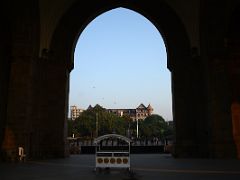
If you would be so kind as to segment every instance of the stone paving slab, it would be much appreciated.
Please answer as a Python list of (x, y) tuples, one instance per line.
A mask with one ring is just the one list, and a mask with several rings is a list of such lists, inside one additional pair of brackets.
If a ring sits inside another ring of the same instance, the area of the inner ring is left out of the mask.
[(23, 163), (0, 163), (0, 180), (73, 180), (102, 180), (100, 179), (109, 180), (128, 180), (132, 179), (147, 180), (188, 180), (192, 179), (197, 180), (236, 180), (240, 179), (240, 161), (232, 159), (218, 160), (220, 159), (173, 159), (170, 155), (162, 154), (133, 154), (131, 157), (131, 171), (130, 175), (126, 170), (115, 169), (105, 170), (96, 173), (94, 170), (95, 155), (74, 155), (68, 158), (62, 159), (56, 159), (37, 161), (30, 161)]

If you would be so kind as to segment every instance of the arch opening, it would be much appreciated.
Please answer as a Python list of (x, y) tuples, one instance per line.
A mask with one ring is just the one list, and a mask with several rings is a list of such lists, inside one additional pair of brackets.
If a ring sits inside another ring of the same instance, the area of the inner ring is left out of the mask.
[[(174, 139), (176, 146), (179, 146), (180, 151), (192, 151), (192, 147), (194, 143), (194, 139), (186, 141), (188, 143), (181, 143), (186, 139), (193, 136), (188, 134), (194, 133), (194, 122), (191, 121), (191, 114), (188, 114), (188, 108), (194, 108), (189, 106), (193, 100), (188, 97), (188, 87), (189, 81), (192, 81), (186, 68), (190, 68), (189, 59), (190, 61), (190, 45), (186, 31), (180, 19), (170, 7), (164, 3), (160, 7), (156, 13), (151, 7), (145, 6), (144, 1), (137, 5), (133, 2), (129, 2), (126, 4), (116, 4), (112, 2), (99, 5), (86, 4), (82, 5), (82, 3), (78, 2), (64, 15), (54, 33), (52, 39), (50, 48), (52, 52), (56, 52), (52, 58), (52, 59), (59, 63), (59, 69), (66, 68), (66, 72), (64, 72), (64, 77), (67, 74), (66, 78), (61, 86), (63, 86), (65, 95), (64, 104), (61, 108), (64, 109), (65, 115), (63, 120), (65, 129), (66, 127), (66, 122), (68, 111), (69, 78), (69, 74), (73, 67), (73, 54), (76, 43), (80, 33), (93, 18), (105, 11), (113, 9), (117, 7), (122, 7), (133, 10), (142, 14), (153, 22), (155, 26), (158, 30), (161, 29), (161, 33), (164, 37), (168, 55), (167, 64), (168, 69), (170, 69), (172, 73), (172, 77), (173, 109), (173, 119), (175, 126), (175, 134)], [(83, 13), (83, 8), (89, 8), (89, 12)], [(66, 26), (68, 32), (66, 35)], [(182, 85), (181, 82), (185, 82)], [(186, 104), (186, 98), (188, 102)], [(168, 19), (165, 18), (167, 15)]]
[[(154, 114), (159, 114), (152, 119), (159, 119), (166, 125), (155, 129), (158, 133), (158, 137), (153, 138), (163, 139), (163, 132), (167, 125), (172, 119), (171, 79), (169, 71), (167, 69), (167, 57), (164, 43), (159, 32), (153, 24), (143, 16), (131, 10), (124, 8), (116, 8), (100, 15), (95, 19), (84, 29), (79, 38), (75, 51), (75, 69), (71, 72), (70, 95), (70, 118), (74, 120), (79, 116), (88, 110), (90, 106), (100, 105), (107, 109), (107, 111), (121, 117), (127, 116), (134, 121), (125, 126), (125, 131), (121, 134), (129, 137), (136, 138), (140, 137), (145, 138), (143, 123), (136, 124), (136, 120), (144, 119), (152, 114), (152, 109), (150, 113), (147, 108), (154, 107)], [(94, 122), (93, 131), (89, 130), (89, 136), (93, 137), (97, 134)], [(76, 129), (67, 134), (76, 136)], [(105, 131), (97, 133), (111, 132), (105, 126)], [(84, 136), (79, 131), (78, 136)], [(71, 124), (78, 124), (75, 122), (68, 122)], [(81, 122), (84, 117), (79, 117)], [(78, 105), (79, 108), (71, 105)], [(145, 108), (140, 110), (141, 106)], [(123, 117), (121, 121), (125, 121)], [(149, 104), (151, 106), (144, 106)]]

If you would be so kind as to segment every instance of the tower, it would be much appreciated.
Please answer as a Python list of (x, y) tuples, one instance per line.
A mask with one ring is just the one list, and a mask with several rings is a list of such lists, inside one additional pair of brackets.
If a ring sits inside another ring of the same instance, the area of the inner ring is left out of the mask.
[(148, 112), (149, 117), (151, 114), (152, 116), (153, 109), (151, 105), (149, 104), (147, 108)]

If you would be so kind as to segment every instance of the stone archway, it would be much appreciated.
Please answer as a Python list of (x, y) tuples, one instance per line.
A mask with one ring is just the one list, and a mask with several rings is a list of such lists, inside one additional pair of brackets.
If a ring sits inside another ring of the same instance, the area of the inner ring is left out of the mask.
[[(90, 0), (84, 3), (76, 0), (28, 0), (24, 2), (14, 0), (11, 5), (7, 2), (3, 2), (0, 18), (6, 21), (0, 31), (1, 44), (0, 57), (2, 61), (0, 63), (1, 67), (0, 80), (1, 84), (0, 91), (0, 143), (4, 138), (4, 129), (10, 125), (17, 138), (16, 146), (24, 145), (28, 156), (33, 158), (60, 157), (67, 155), (66, 142), (66, 125), (68, 102), (69, 74), (73, 67), (73, 53), (76, 42), (80, 33), (90, 21), (100, 14), (117, 7), (123, 7), (136, 11), (150, 20), (159, 30), (164, 39), (168, 55), (168, 67), (172, 74), (173, 112), (175, 128), (175, 148), (174, 153), (176, 157), (236, 157), (236, 147), (234, 143), (231, 116), (235, 114), (231, 110), (232, 102), (239, 102), (239, 83), (238, 72), (233, 69), (239, 69), (239, 38), (236, 42), (236, 34), (230, 32), (226, 35), (233, 11), (239, 6), (239, 2), (233, 1), (193, 1), (183, 2), (172, 0), (156, 2), (116, 0)], [(232, 30), (238, 34), (239, 26), (235, 27), (237, 21), (232, 24)], [(225, 44), (226, 38), (230, 43)], [(233, 38), (227, 36), (231, 34)]]
[[(189, 90), (194, 85), (194, 81), (191, 77), (194, 72), (193, 64), (190, 60), (197, 57), (195, 56), (191, 56), (191, 50), (189, 40), (183, 24), (180, 19), (170, 7), (165, 3), (148, 5), (148, 3), (141, 1), (137, 3), (131, 2), (121, 2), (110, 1), (103, 3), (84, 3), (79, 2), (73, 5), (69, 10), (62, 18), (56, 29), (51, 42), (50, 51), (52, 55), (49, 59), (51, 66), (50, 70), (54, 70), (55, 72), (53, 79), (57, 77), (62, 77), (61, 81), (57, 81), (57, 84), (52, 84), (52, 87), (47, 87), (55, 90), (64, 95), (58, 108), (58, 111), (63, 111), (65, 115), (59, 116), (63, 128), (65, 120), (67, 115), (68, 101), (69, 75), (70, 72), (74, 66), (73, 59), (73, 53), (77, 39), (82, 31), (90, 21), (102, 13), (117, 7), (124, 7), (135, 11), (141, 14), (150, 20), (162, 34), (167, 49), (168, 57), (168, 67), (172, 74), (173, 109), (173, 113), (176, 131), (175, 148), (174, 154), (177, 156), (185, 156), (189, 157), (194, 156), (198, 156), (196, 150), (198, 147), (196, 146), (195, 123), (192, 119), (195, 108), (192, 107), (193, 99), (190, 95), (195, 95), (199, 89)], [(155, 5), (159, 7), (158, 11), (154, 9)], [(83, 11), (88, 8), (87, 12)], [(55, 97), (57, 102), (57, 97)]]

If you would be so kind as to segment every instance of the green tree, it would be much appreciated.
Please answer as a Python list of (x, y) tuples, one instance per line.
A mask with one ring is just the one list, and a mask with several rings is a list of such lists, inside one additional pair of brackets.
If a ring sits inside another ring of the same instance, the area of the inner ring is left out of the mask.
[(74, 121), (70, 119), (67, 120), (68, 136), (70, 136), (68, 137), (72, 136), (73, 132), (73, 123)]
[(74, 132), (80, 136), (85, 137), (95, 137), (96, 135), (96, 131), (98, 131), (98, 136), (114, 132), (119, 134), (126, 135), (126, 130), (128, 127), (129, 117), (119, 117), (113, 113), (109, 113), (106, 109), (97, 104), (95, 107), (91, 108), (88, 109), (81, 114), (77, 119), (73, 121), (73, 124), (70, 124), (69, 128), (69, 132)]
[(151, 138), (155, 137), (164, 138), (165, 134), (165, 132), (167, 129), (167, 124), (163, 118), (159, 115), (153, 114), (155, 115), (148, 116), (150, 117), (145, 118), (145, 120), (139, 122), (140, 130), (140, 135), (144, 137)]
[[(133, 137), (137, 136), (136, 128), (137, 130), (137, 121), (133, 121), (129, 116), (125, 116), (119, 117), (113, 113), (109, 113), (106, 109), (97, 104), (95, 107), (88, 109), (81, 114), (76, 120), (72, 121), (68, 121), (68, 136), (72, 136), (74, 133), (76, 137), (78, 136), (85, 137), (89, 137), (94, 138), (98, 133), (98, 136), (111, 133), (115, 133), (123, 135)], [(147, 138), (151, 138), (156, 137), (163, 138), (167, 136), (172, 135), (173, 131), (172, 127), (168, 125), (162, 117), (158, 115), (152, 115), (143, 120), (138, 120), (139, 128), (139, 137)], [(98, 127), (95, 126), (98, 124)]]

